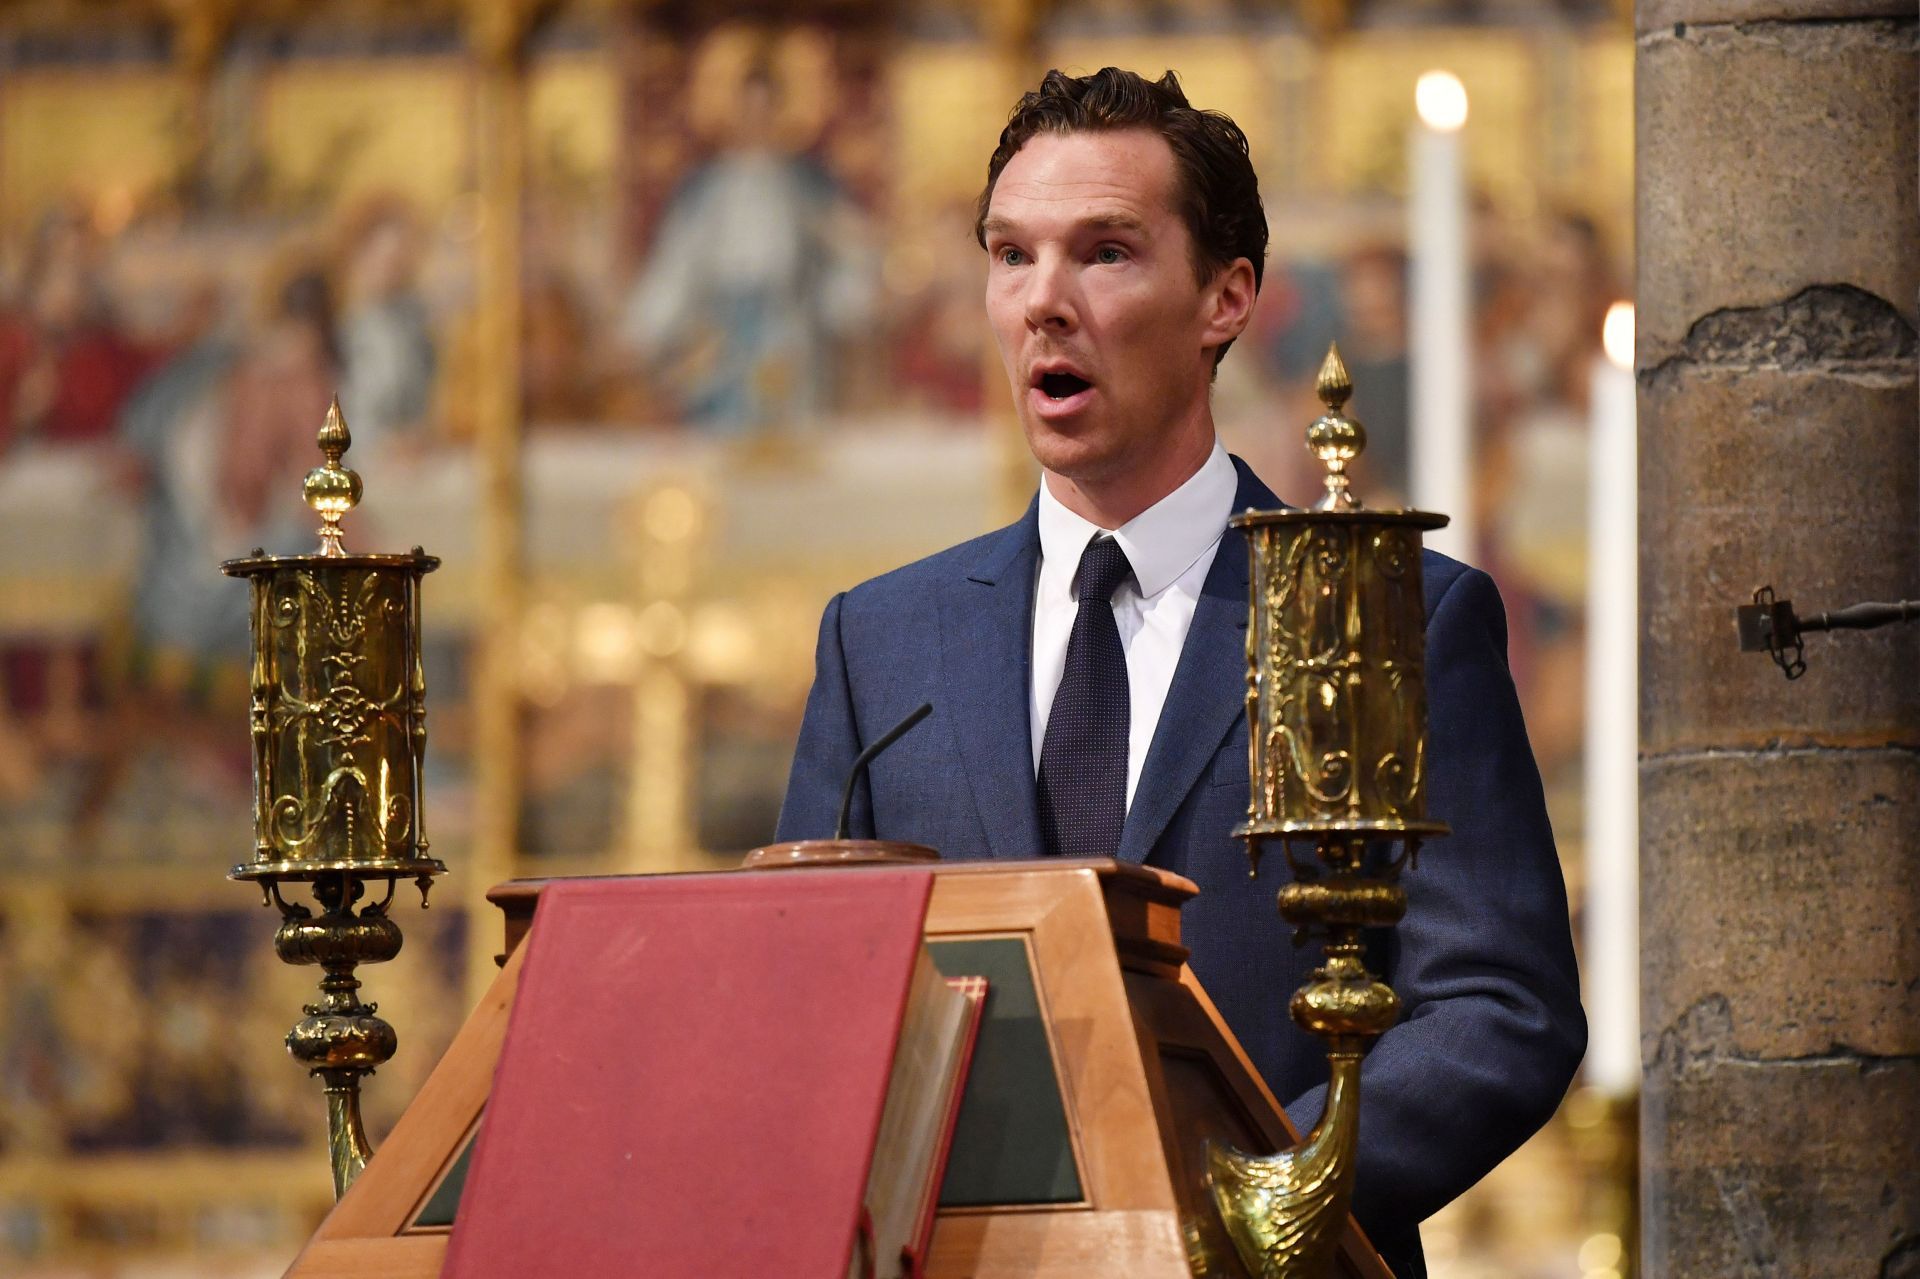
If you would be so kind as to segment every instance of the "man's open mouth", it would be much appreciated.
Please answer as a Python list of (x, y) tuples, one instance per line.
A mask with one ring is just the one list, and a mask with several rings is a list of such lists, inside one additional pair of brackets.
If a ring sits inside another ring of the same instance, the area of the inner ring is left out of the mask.
[(1037, 384), (1042, 393), (1051, 399), (1058, 401), (1067, 399), (1092, 386), (1088, 380), (1071, 373), (1057, 372), (1042, 374)]

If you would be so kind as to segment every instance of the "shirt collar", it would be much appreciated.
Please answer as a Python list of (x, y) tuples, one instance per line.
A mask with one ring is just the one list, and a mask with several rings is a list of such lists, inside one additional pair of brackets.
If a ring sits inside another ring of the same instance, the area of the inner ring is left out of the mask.
[(1064, 567), (1069, 582), (1088, 541), (1099, 532), (1110, 531), (1128, 557), (1141, 598), (1151, 598), (1167, 588), (1221, 539), (1238, 489), (1238, 475), (1224, 447), (1216, 440), (1209, 456), (1198, 471), (1175, 490), (1116, 530), (1104, 530), (1060, 504), (1044, 481), (1039, 486), (1038, 529), (1044, 561)]

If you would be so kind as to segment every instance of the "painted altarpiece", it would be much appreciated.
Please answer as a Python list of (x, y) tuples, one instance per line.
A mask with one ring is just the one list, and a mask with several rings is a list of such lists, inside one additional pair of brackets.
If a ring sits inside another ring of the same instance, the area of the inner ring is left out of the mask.
[[(1287, 475), (1304, 392), (1296, 354), (1338, 327), (1339, 262), (1357, 246), (1397, 236), (1406, 85), (1429, 60), (1451, 58), (1478, 95), (1473, 175), (1493, 207), (1523, 223), (1576, 194), (1611, 193), (1593, 219), (1624, 238), (1631, 140), (1591, 120), (1623, 117), (1632, 51), (1613, 27), (1353, 29), (1318, 39), (1281, 13), (1057, 15), (1020, 42), (956, 9), (824, 10), (755, 21), (566, 10), (530, 34), (508, 74), (525, 166), (515, 202), (489, 202), (489, 146), (476, 134), (486, 75), (457, 16), (235, 22), (202, 75), (182, 73), (182, 44), (139, 22), (44, 30), (0, 3), (0, 1093), (0, 1270), (153, 1252), (205, 1258), (203, 1274), (290, 1252), (329, 1204), (318, 1094), (280, 1047), (312, 978), (271, 958), (271, 917), (222, 875), (249, 848), (243, 587), (217, 576), (216, 561), (259, 547), (300, 551), (313, 537), (296, 492), (328, 394), (341, 393), (368, 495), (347, 536), (360, 549), (426, 548), (445, 562), (424, 589), (430, 719), (427, 804), (450, 875), (427, 912), (406, 911), (403, 955), (367, 976), (402, 1045), (365, 1094), (376, 1140), (415, 1091), (478, 991), (492, 945), (470, 923), (490, 881), (514, 874), (712, 868), (771, 834), (822, 605), (835, 589), (1011, 518), (1032, 490), (981, 319), (972, 205), (1006, 105), (1001, 90), (1042, 65), (1178, 67), (1198, 102), (1230, 111), (1253, 135), (1275, 237), (1251, 358), (1222, 370), (1222, 433), (1271, 477)], [(489, 339), (500, 244), (513, 247), (517, 342)], [(502, 349), (519, 396), (498, 426)]]

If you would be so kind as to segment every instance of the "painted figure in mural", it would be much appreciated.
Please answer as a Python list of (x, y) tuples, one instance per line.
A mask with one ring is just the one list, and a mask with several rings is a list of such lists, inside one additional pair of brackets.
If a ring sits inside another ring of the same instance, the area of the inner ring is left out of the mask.
[(336, 250), (341, 288), (339, 345), (344, 367), (340, 392), (342, 410), (363, 456), (424, 434), (435, 384), (437, 357), (428, 309), (417, 283), (421, 253), (421, 232), (413, 206), (396, 197), (374, 197), (353, 208), (342, 221)]
[(246, 594), (205, 570), (208, 565), (257, 545), (287, 553), (311, 540), (304, 509), (289, 500), (312, 457), (315, 424), (323, 420), (341, 369), (330, 289), (322, 272), (304, 268), (284, 274), (256, 328), (241, 343), (209, 342), (185, 353), (154, 377), (127, 409), (124, 426), (127, 441), (147, 460), (151, 479), (143, 566), (135, 606), (138, 657), (153, 674), (171, 671), (198, 681), (210, 667), (234, 665), (247, 651)]
[(1587, 570), (1590, 374), (1602, 357), (1601, 334), (1608, 305), (1626, 291), (1613, 274), (1610, 256), (1597, 225), (1582, 215), (1562, 212), (1551, 221), (1533, 252), (1492, 275), (1502, 286), (1482, 322), (1476, 376), (1483, 424), (1481, 486), (1504, 581), (1512, 582), (1513, 663), (1524, 692), (1537, 756), (1549, 778), (1577, 773), (1583, 738), (1582, 681)]
[(1342, 318), (1340, 348), (1356, 388), (1353, 410), (1362, 415), (1367, 433), (1366, 469), (1360, 472), (1372, 501), (1379, 506), (1405, 503), (1411, 490), (1409, 353), (1407, 343), (1407, 256), (1397, 244), (1363, 243), (1348, 253), (1341, 263)]
[(140, 855), (166, 857), (167, 817), (180, 811), (229, 814), (247, 785), (248, 750), (231, 732), (232, 717), (244, 704), (248, 634), (247, 595), (208, 567), (257, 545), (282, 553), (310, 546), (312, 532), (300, 506), (289, 501), (313, 455), (314, 424), (322, 420), (341, 373), (330, 287), (323, 272), (305, 264), (276, 274), (264, 312), (240, 339), (208, 338), (183, 351), (144, 382), (121, 414), (121, 440), (144, 474), (142, 553), (132, 604), (132, 630), (105, 732), (73, 804), (73, 845), (92, 849), (100, 824), (115, 814), (136, 813), (152, 834)]
[(830, 410), (834, 403), (833, 344), (871, 321), (875, 303), (875, 266), (863, 217), (836, 181), (781, 128), (781, 88), (770, 61), (762, 60), (746, 70), (721, 148), (683, 181), (669, 202), (649, 255), (626, 304), (624, 336), (674, 393), (684, 420), (714, 432), (738, 432), (788, 423)]
[(15, 305), (0, 315), (0, 451), (31, 438), (59, 444), (97, 441), (111, 436), (122, 402), (161, 359), (162, 352), (129, 336), (115, 318), (101, 276), (101, 244), (82, 208), (64, 207), (46, 215), (33, 238)]
[[(105, 281), (106, 248), (85, 206), (67, 203), (42, 216), (28, 245), (18, 285), (0, 314), (0, 467), (8, 467), (8, 498), (87, 505), (112, 500), (128, 469), (111, 442), (121, 404), (164, 355), (162, 345), (137, 339), (119, 319)], [(31, 805), (46, 802), (50, 791), (40, 783), (89, 750), (101, 704), (101, 635), (63, 625), (48, 629), (42, 620), (0, 630), (0, 795)], [(73, 566), (71, 541), (37, 554), (33, 571), (60, 573)], [(84, 563), (73, 570), (84, 577), (94, 566)]]
[(982, 406), (986, 380), (983, 376), (982, 351), (986, 335), (979, 312), (978, 281), (973, 262), (942, 250), (969, 239), (974, 211), (969, 203), (952, 201), (895, 233), (901, 242), (889, 255), (888, 282), (895, 304), (893, 363), (895, 402), (904, 408), (952, 412), (963, 416), (969, 427)]

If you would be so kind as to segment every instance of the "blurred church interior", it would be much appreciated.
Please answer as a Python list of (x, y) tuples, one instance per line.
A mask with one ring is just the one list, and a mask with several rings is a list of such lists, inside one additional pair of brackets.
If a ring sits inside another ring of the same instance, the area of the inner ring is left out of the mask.
[[(1463, 85), (1471, 473), (1454, 498), (1509, 606), (1511, 660), (1547, 788), (1578, 927), (1584, 898), (1588, 483), (1606, 315), (1632, 286), (1634, 40), (1616, 0), (769, 0), (754, 3), (306, 0), (0, 0), (0, 1273), (38, 1278), (277, 1275), (332, 1202), (316, 1093), (281, 1046), (311, 976), (268, 955), (273, 918), (223, 875), (250, 848), (246, 589), (214, 567), (253, 548), (304, 550), (311, 520), (294, 498), (330, 397), (338, 391), (369, 495), (349, 534), (360, 549), (425, 546), (445, 562), (424, 588), (427, 677), (434, 707), (426, 784), (436, 852), (452, 869), (427, 912), (407, 911), (405, 953), (366, 978), (402, 1044), (365, 1093), (376, 1142), (420, 1085), (489, 975), (498, 937), (485, 889), (515, 875), (714, 869), (771, 838), (825, 599), (864, 577), (1007, 521), (1034, 485), (984, 323), (971, 209), (1009, 102), (1045, 68), (1177, 70), (1195, 104), (1229, 112), (1250, 134), (1274, 245), (1252, 333), (1221, 369), (1215, 403), (1225, 440), (1292, 499), (1311, 482), (1301, 440), (1320, 356), (1338, 339), (1373, 443), (1358, 484), (1380, 503), (1409, 494), (1409, 199), (1417, 78), (1443, 68)], [(1545, 1132), (1423, 1230), (1435, 1278), (1624, 1275), (1632, 1236), (1631, 1076), (1623, 1088), (1587, 1078)]]

